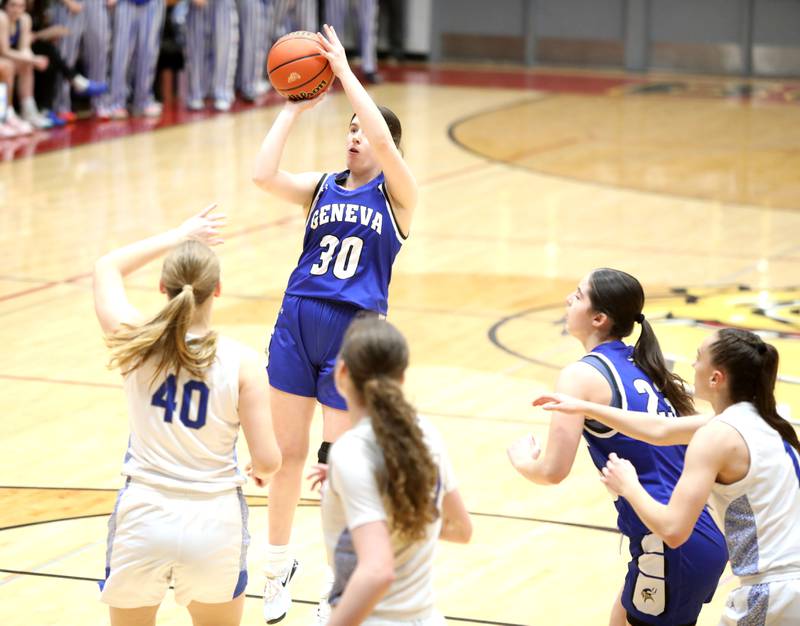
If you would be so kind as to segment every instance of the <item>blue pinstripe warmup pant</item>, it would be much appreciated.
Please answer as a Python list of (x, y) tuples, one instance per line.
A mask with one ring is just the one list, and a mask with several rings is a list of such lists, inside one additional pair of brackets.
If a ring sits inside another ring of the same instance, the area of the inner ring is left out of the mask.
[(110, 105), (112, 109), (126, 107), (130, 88), (129, 76), (133, 82), (133, 108), (139, 111), (154, 101), (153, 91), (154, 75), (159, 52), (165, 12), (165, 0), (151, 0), (138, 4), (130, 0), (120, 0), (114, 10), (114, 34), (112, 50), (112, 64), (110, 94)]
[(237, 71), (236, 85), (244, 97), (251, 99), (255, 97), (256, 85), (264, 76), (267, 53), (271, 43), (271, 31), (273, 0), (239, 0), (239, 60)]
[[(377, 0), (353, 0), (357, 3), (358, 11), (358, 33), (360, 54), (362, 59), (362, 70), (367, 73), (374, 73), (377, 69), (377, 40), (378, 18), (378, 5)], [(350, 12), (350, 0), (326, 0), (325, 7), (325, 21), (334, 28), (341, 39), (344, 35), (346, 22)]]
[[(71, 13), (63, 3), (58, 2), (53, 11), (53, 23), (67, 27), (70, 32), (58, 42), (59, 53), (70, 68), (75, 66), (82, 46), (86, 72), (91, 81), (108, 82), (108, 70), (111, 35), (111, 21), (106, 0), (83, 0), (83, 10), (79, 13)], [(62, 80), (56, 91), (55, 110), (61, 112), (71, 111), (70, 84)], [(103, 95), (93, 98), (92, 103), (95, 110), (102, 106), (107, 98)]]
[(208, 0), (206, 6), (200, 7), (192, 3), (187, 16), (186, 55), (188, 86), (188, 99), (193, 100), (201, 100), (210, 94), (215, 100), (233, 101), (239, 40), (238, 12), (235, 0)]
[(317, 32), (319, 28), (318, 11), (318, 5), (316, 0), (275, 0), (275, 15), (274, 19), (276, 39), (289, 32), (301, 30)]

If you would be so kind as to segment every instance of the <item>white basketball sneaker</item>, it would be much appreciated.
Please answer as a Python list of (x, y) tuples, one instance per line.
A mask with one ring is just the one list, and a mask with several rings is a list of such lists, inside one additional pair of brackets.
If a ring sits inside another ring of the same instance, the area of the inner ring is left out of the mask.
[(326, 626), (330, 618), (332, 608), (328, 602), (329, 596), (333, 586), (334, 580), (334, 574), (332, 568), (326, 566), (326, 569), (320, 593), (320, 600), (315, 613), (317, 626)]
[(267, 624), (274, 624), (283, 620), (291, 604), (291, 597), (289, 589), (291, 580), (299, 570), (299, 561), (293, 560), (292, 564), (275, 577), (267, 576), (264, 592), (264, 598), (263, 612), (264, 618)]

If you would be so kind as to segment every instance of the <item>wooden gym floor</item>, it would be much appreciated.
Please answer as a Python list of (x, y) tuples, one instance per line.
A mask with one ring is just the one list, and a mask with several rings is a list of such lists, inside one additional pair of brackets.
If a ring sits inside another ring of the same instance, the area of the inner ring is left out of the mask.
[[(388, 81), (374, 89), (375, 98), (396, 110), (405, 125), (405, 153), (420, 182), (422, 204), (394, 272), (390, 317), (409, 337), (413, 357), (406, 390), (444, 433), (476, 530), (471, 546), (442, 545), (437, 559), (436, 584), (440, 607), (453, 624), (530, 624), (579, 626), (604, 624), (626, 567), (611, 503), (583, 449), (569, 478), (560, 487), (540, 488), (518, 477), (506, 460), (505, 446), (528, 431), (545, 436), (548, 417), (529, 406), (537, 392), (551, 388), (559, 368), (580, 356), (581, 347), (562, 332), (563, 299), (588, 270), (602, 265), (626, 269), (641, 278), (649, 297), (646, 310), (677, 370), (689, 378), (695, 347), (719, 323), (765, 330), (782, 354), (780, 402), (800, 416), (800, 97), (800, 84), (677, 76), (632, 76), (571, 71), (412, 66), (386, 70)], [(176, 224), (187, 215), (215, 200), (230, 217), (227, 241), (221, 250), (224, 295), (217, 303), (215, 321), (220, 331), (260, 349), (265, 345), (286, 281), (300, 250), (303, 221), (298, 209), (269, 198), (249, 182), (253, 157), (277, 110), (274, 96), (229, 116), (190, 115), (170, 110), (156, 129), (138, 121), (99, 125), (88, 122), (24, 143), (0, 144), (0, 240), (4, 260), (0, 273), (0, 499), (0, 622), (6, 626), (106, 624), (106, 607), (98, 602), (95, 580), (103, 574), (107, 517), (113, 507), (128, 430), (118, 375), (110, 371), (91, 303), (90, 272), (94, 258), (113, 247)], [(341, 169), (349, 106), (339, 91), (301, 120), (283, 158), (286, 169)], [(311, 624), (323, 568), (316, 494), (306, 491), (293, 536), (305, 570), (292, 589), (295, 603), (286, 626)], [(266, 494), (249, 485), (251, 541), (245, 624), (260, 624), (261, 573), (266, 534)], [(159, 304), (156, 262), (128, 281), (136, 304), (152, 312)], [(736, 584), (727, 573), (699, 625), (716, 624), (726, 593)], [(187, 624), (188, 616), (167, 596), (159, 624)]]

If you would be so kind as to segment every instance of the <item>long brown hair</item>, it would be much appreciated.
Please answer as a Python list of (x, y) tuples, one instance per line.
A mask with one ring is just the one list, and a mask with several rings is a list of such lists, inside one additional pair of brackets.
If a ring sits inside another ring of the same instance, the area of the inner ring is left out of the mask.
[(346, 366), (354, 386), (365, 402), (378, 443), (383, 453), (385, 464), (385, 476), (379, 476), (381, 491), (388, 500), (393, 531), (410, 540), (417, 540), (425, 536), (426, 526), (438, 517), (434, 496), (438, 476), (438, 470), (424, 441), (415, 410), (404, 397), (401, 381), (409, 359), (408, 346), (402, 334), (390, 323), (372, 316), (358, 318), (352, 322), (345, 335), (339, 356)]
[(690, 415), (695, 412), (693, 400), (686, 390), (684, 380), (676, 374), (669, 371), (652, 327), (642, 314), (645, 298), (643, 288), (637, 279), (628, 273), (615, 269), (601, 268), (593, 271), (589, 277), (589, 297), (593, 310), (607, 315), (612, 321), (610, 336), (621, 339), (630, 335), (633, 331), (634, 323), (639, 320), (641, 327), (640, 335), (634, 347), (633, 358), (637, 366), (647, 375), (673, 406), (679, 415)]
[(710, 346), (711, 363), (725, 372), (729, 380), (729, 394), (732, 402), (751, 402), (763, 420), (779, 433), (782, 438), (800, 452), (800, 441), (796, 432), (790, 423), (778, 414), (774, 394), (779, 361), (779, 356), (775, 347), (765, 342), (755, 333), (740, 329), (726, 328), (718, 331), (716, 339)]
[(220, 272), (218, 259), (211, 249), (198, 241), (188, 241), (179, 245), (168, 254), (163, 263), (161, 281), (169, 298), (168, 302), (156, 316), (141, 325), (124, 324), (115, 332), (106, 338), (106, 344), (111, 350), (110, 368), (119, 367), (124, 375), (132, 372), (151, 358), (155, 360), (155, 369), (151, 383), (166, 371), (178, 373), (184, 367), (192, 376), (203, 379), (216, 354), (216, 333), (212, 331), (202, 337), (186, 341), (186, 334), (191, 324), (197, 306), (203, 304), (213, 293), (218, 285)]

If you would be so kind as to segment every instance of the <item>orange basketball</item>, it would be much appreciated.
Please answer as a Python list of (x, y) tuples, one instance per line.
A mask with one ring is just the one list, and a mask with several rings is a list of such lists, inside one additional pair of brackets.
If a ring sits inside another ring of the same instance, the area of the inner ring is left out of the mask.
[(315, 98), (327, 90), (333, 82), (334, 74), (327, 60), (321, 53), (321, 49), (315, 34), (307, 31), (296, 31), (288, 34), (277, 40), (270, 50), (267, 61), (268, 76), (275, 90), (283, 96), (291, 100), (302, 100)]

